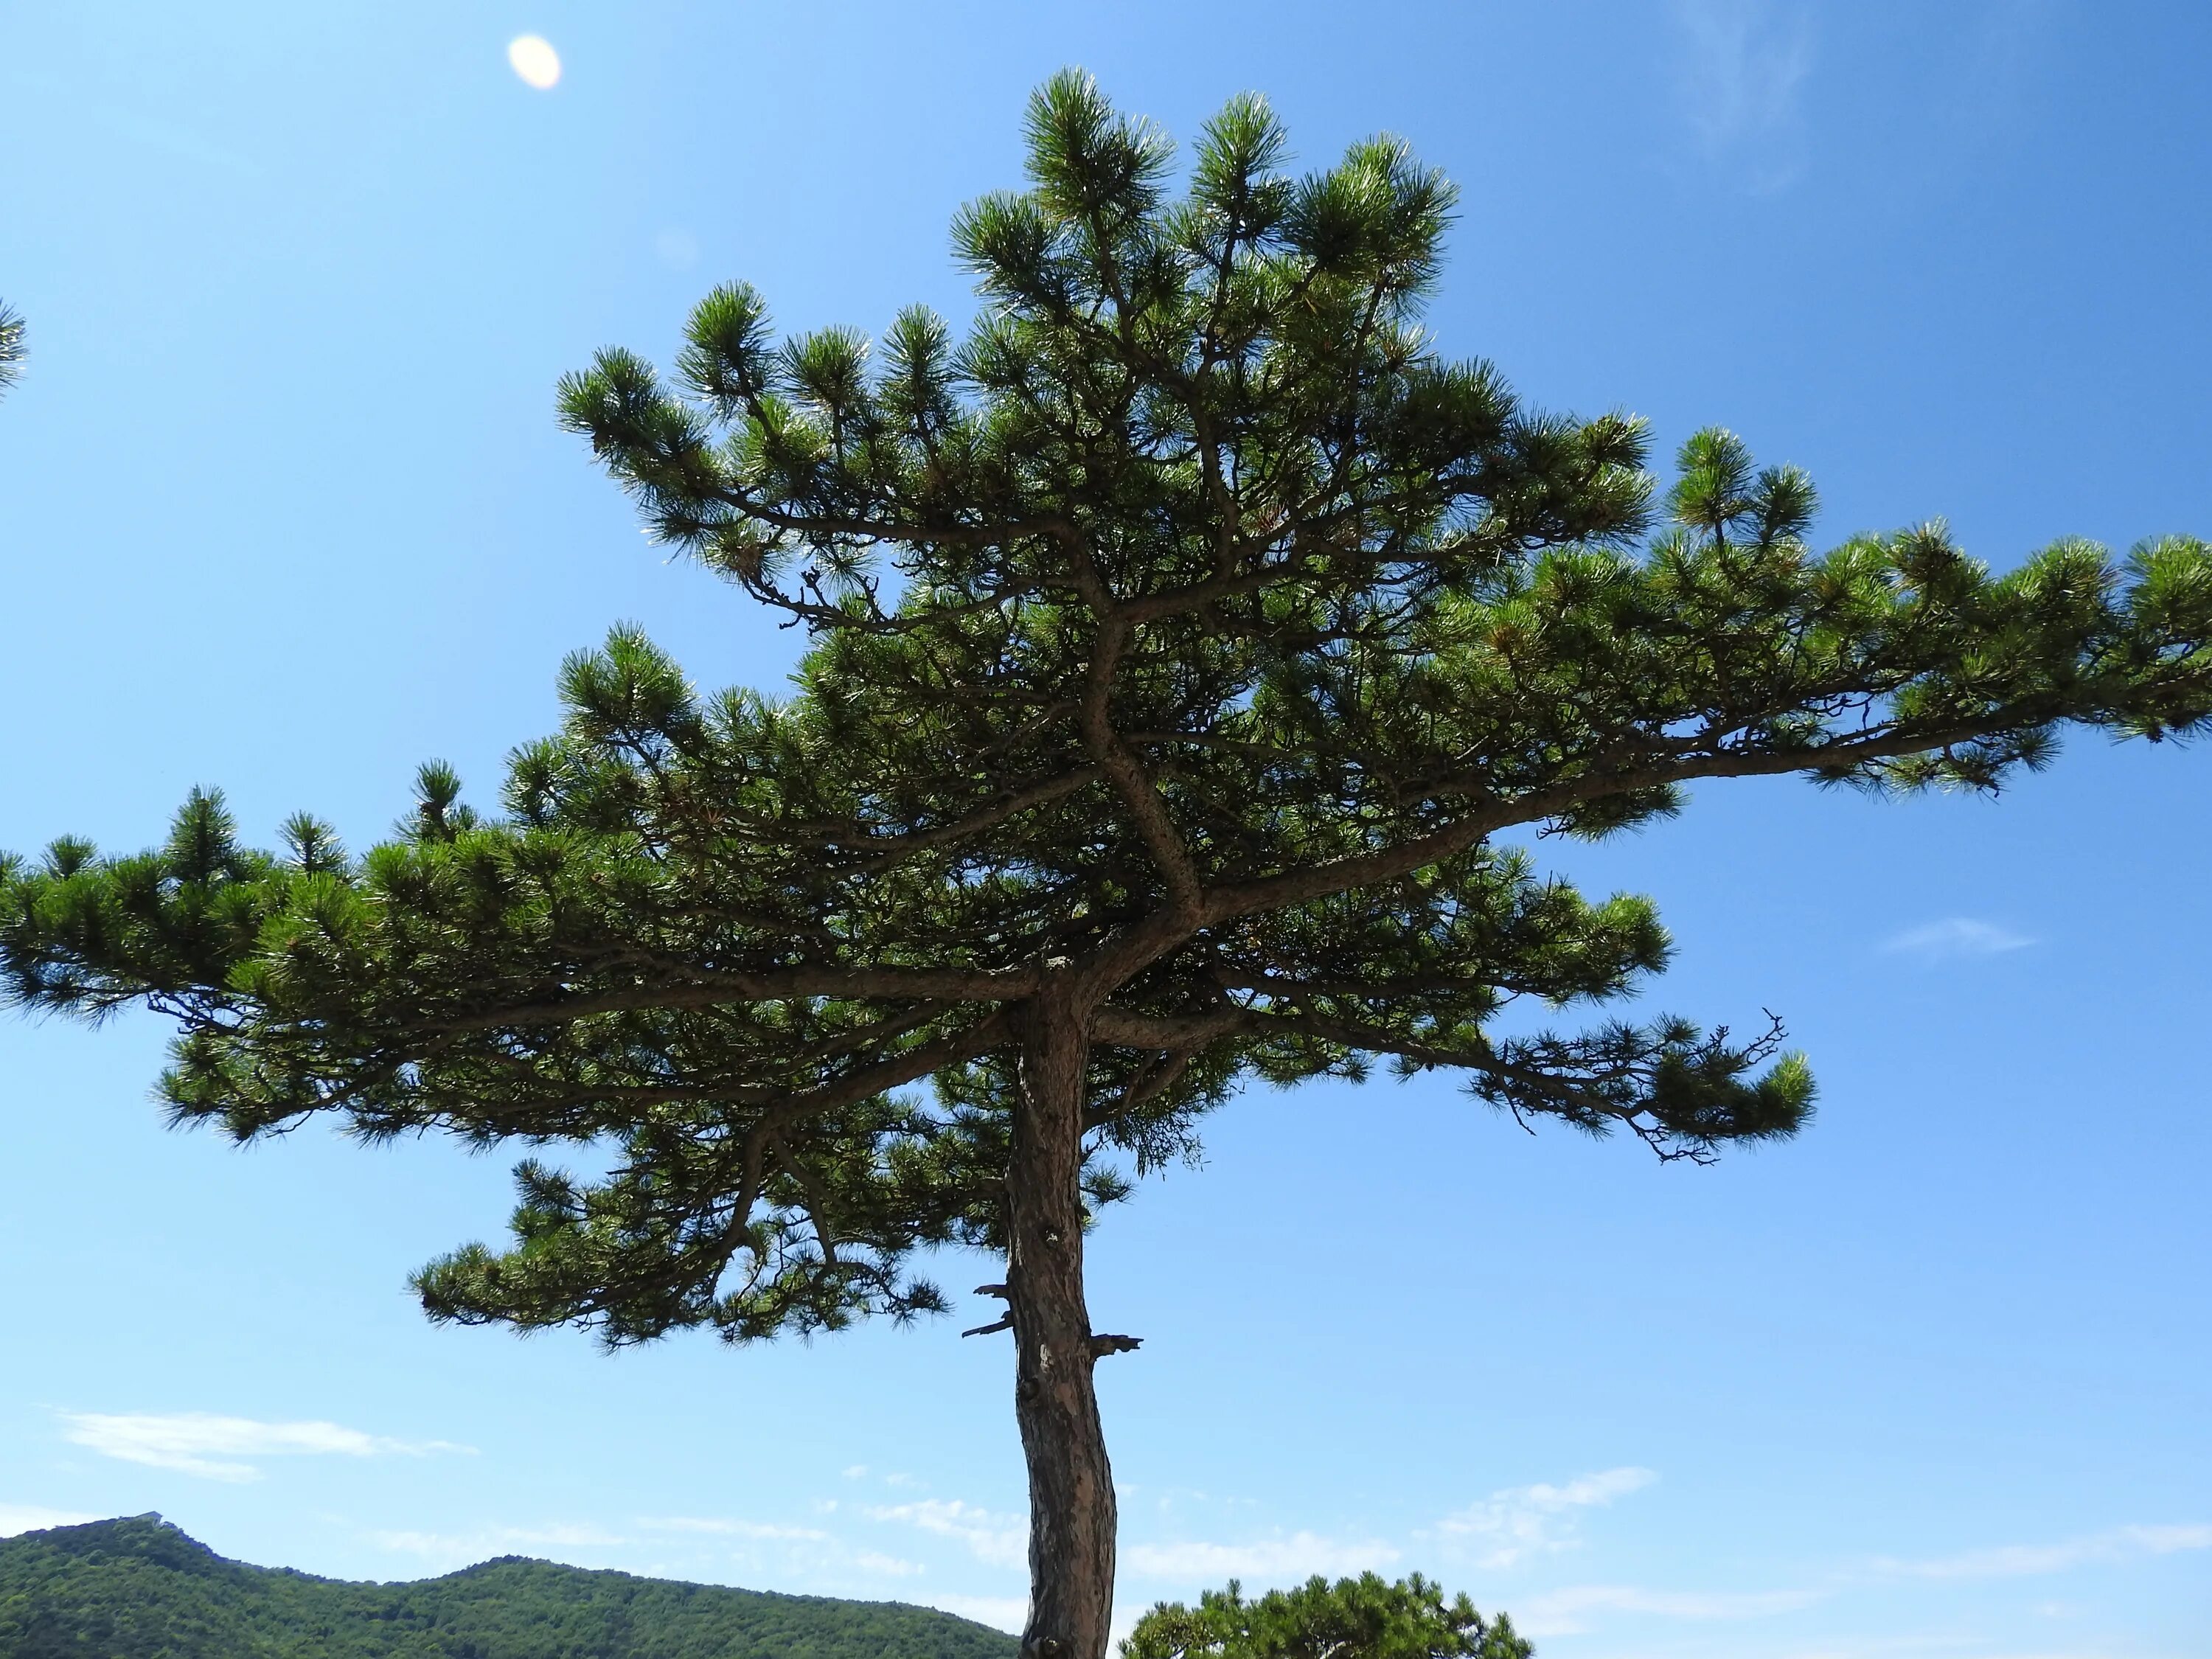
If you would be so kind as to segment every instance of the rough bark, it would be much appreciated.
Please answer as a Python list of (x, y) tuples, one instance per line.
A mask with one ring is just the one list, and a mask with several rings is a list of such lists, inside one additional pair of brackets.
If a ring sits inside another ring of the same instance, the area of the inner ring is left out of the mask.
[(1025, 1659), (1106, 1659), (1112, 1606), (1116, 1504), (1093, 1383), (1094, 1350), (1084, 1285), (1081, 1164), (1088, 1039), (1080, 1014), (1068, 1000), (1048, 994), (1023, 1010), (1020, 1091), (1014, 1116), (1008, 1190), (1009, 1246), (1006, 1295), (1017, 1349), (1016, 1411), (1030, 1478), (1031, 1606), (1022, 1648)]

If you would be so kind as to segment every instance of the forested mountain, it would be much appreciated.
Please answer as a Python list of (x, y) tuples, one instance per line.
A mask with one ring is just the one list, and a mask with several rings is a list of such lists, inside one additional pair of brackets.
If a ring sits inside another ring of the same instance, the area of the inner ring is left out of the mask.
[(0, 1655), (9, 1659), (1012, 1659), (1014, 1638), (950, 1614), (907, 1605), (789, 1595), (650, 1579), (517, 1558), (499, 1559), (438, 1578), (386, 1584), (329, 1580), (227, 1560), (155, 1514), (31, 1533), (0, 1541)]

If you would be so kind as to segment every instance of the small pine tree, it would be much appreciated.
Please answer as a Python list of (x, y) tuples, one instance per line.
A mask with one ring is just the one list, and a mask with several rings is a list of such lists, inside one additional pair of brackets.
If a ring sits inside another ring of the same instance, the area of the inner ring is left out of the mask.
[(1255, 1601), (1246, 1601), (1236, 1580), (1223, 1591), (1205, 1592), (1196, 1609), (1177, 1603), (1161, 1603), (1143, 1617), (1121, 1646), (1121, 1659), (1532, 1659), (1533, 1647), (1516, 1634), (1508, 1617), (1484, 1620), (1464, 1594), (1447, 1603), (1440, 1589), (1417, 1575), (1393, 1584), (1370, 1572), (1332, 1584), (1318, 1574), (1294, 1589), (1269, 1591)]
[(1169, 142), (1067, 73), (1030, 102), (1028, 190), (981, 199), (954, 226), (984, 304), (964, 341), (917, 308), (875, 343), (837, 327), (780, 342), (751, 289), (722, 288), (698, 305), (672, 381), (621, 349), (563, 384), (562, 416), (638, 501), (651, 530), (805, 632), (793, 691), (702, 696), (635, 629), (563, 665), (561, 732), (515, 750), (497, 812), (471, 811), (450, 768), (425, 767), (404, 833), (357, 857), (304, 816), (273, 852), (246, 848), (217, 795), (195, 793), (162, 847), (118, 858), (70, 839), (0, 872), (0, 961), (18, 1003), (93, 1017), (138, 1002), (182, 1028), (162, 1088), (173, 1115), (247, 1139), (328, 1114), (367, 1139), (437, 1129), (475, 1143), (616, 1147), (603, 1176), (524, 1161), (507, 1248), (465, 1247), (417, 1278), (437, 1319), (594, 1327), (614, 1345), (705, 1326), (736, 1342), (944, 1308), (915, 1252), (952, 1242), (993, 1252), (1016, 1350), (1014, 1407), (1030, 1475), (1031, 1655), (1102, 1659), (1111, 1609), (1115, 1509), (1092, 1367), (1136, 1340), (1093, 1330), (1084, 1285), (1085, 1229), (1242, 1083), (1442, 1071), (1516, 1117), (1634, 1134), (1668, 1158), (1793, 1133), (1811, 1107), (1812, 1076), (1771, 1025), (1744, 1039), (1674, 1018), (1505, 1036), (1500, 1011), (1622, 1000), (1663, 966), (1668, 940), (1645, 898), (1589, 898), (1538, 870), (1513, 837), (1612, 835), (1677, 811), (1699, 781), (1790, 773), (1878, 792), (1996, 787), (2071, 724), (2156, 739), (2212, 718), (2212, 549), (2182, 537), (2144, 544), (2125, 560), (2065, 540), (1994, 576), (1935, 525), (1812, 550), (1813, 486), (1717, 429), (1693, 436), (1660, 504), (1638, 420), (1568, 418), (1523, 407), (1488, 363), (1444, 360), (1419, 323), (1455, 197), (1393, 139), (1297, 179), (1267, 105), (1240, 97), (1206, 125), (1179, 198)]

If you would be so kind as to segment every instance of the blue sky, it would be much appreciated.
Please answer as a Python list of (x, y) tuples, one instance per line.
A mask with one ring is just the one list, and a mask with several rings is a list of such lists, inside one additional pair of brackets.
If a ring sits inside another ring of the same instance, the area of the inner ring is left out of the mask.
[[(1269, 93), (1311, 162), (1379, 128), (1403, 132), (1466, 191), (1434, 323), (1447, 351), (1489, 356), (1537, 403), (1647, 415), (1664, 445), (1716, 421), (1820, 481), (1831, 536), (1940, 514), (2000, 566), (2056, 536), (2210, 532), (2211, 9), (2189, 3), (1637, 3), (1522, 5), (363, 4), (13, 8), (0, 94), (0, 292), (32, 321), (29, 373), (0, 409), (2, 847), (70, 831), (143, 845), (193, 782), (222, 784), (250, 827), (311, 805), (362, 844), (402, 810), (415, 763), (443, 755), (484, 788), (509, 745), (550, 726), (554, 665), (617, 618), (640, 619), (706, 684), (777, 684), (792, 642), (698, 572), (664, 563), (550, 411), (553, 380), (607, 342), (667, 356), (690, 301), (726, 277), (755, 281), (789, 327), (969, 307), (944, 229), (960, 201), (1015, 180), (1022, 96), (1069, 62), (1182, 136), (1237, 90)], [(1700, 1171), (1555, 1132), (1532, 1139), (1439, 1084), (1252, 1093), (1212, 1121), (1206, 1168), (1154, 1182), (1098, 1235), (1093, 1308), (1147, 1346), (1101, 1373), (1125, 1516), (1122, 1596), (1132, 1608), (1225, 1579), (1419, 1568), (1516, 1615), (1548, 1659), (2187, 1658), (2212, 1632), (2212, 1129), (2203, 1074), (2212, 755), (2081, 740), (2004, 799), (1875, 804), (1777, 782), (1708, 789), (1679, 823), (1564, 859), (1585, 884), (1656, 892), (1680, 946), (1656, 1004), (1723, 1021), (1781, 1012), (1820, 1069), (1823, 1112), (1802, 1139)], [(1, 1530), (156, 1508), (228, 1554), (346, 1577), (410, 1577), (498, 1553), (1018, 1618), (1023, 1497), (1005, 1351), (937, 1325), (732, 1353), (700, 1338), (608, 1358), (580, 1336), (430, 1329), (404, 1292), (405, 1271), (504, 1218), (506, 1165), (428, 1142), (363, 1152), (312, 1131), (245, 1152), (163, 1130), (147, 1097), (163, 1034), (132, 1018), (103, 1030), (0, 1024)], [(550, 39), (566, 72), (540, 92), (510, 70), (509, 40)]]

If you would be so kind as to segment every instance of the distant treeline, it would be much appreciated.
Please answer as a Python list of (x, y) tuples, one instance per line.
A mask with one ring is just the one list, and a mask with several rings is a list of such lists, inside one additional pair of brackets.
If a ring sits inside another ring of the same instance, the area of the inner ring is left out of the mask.
[(27, 1534), (0, 1542), (0, 1654), (9, 1659), (1013, 1659), (1014, 1638), (950, 1614), (901, 1604), (805, 1597), (676, 1583), (507, 1557), (434, 1579), (387, 1584), (341, 1582), (230, 1561), (152, 1515)]

